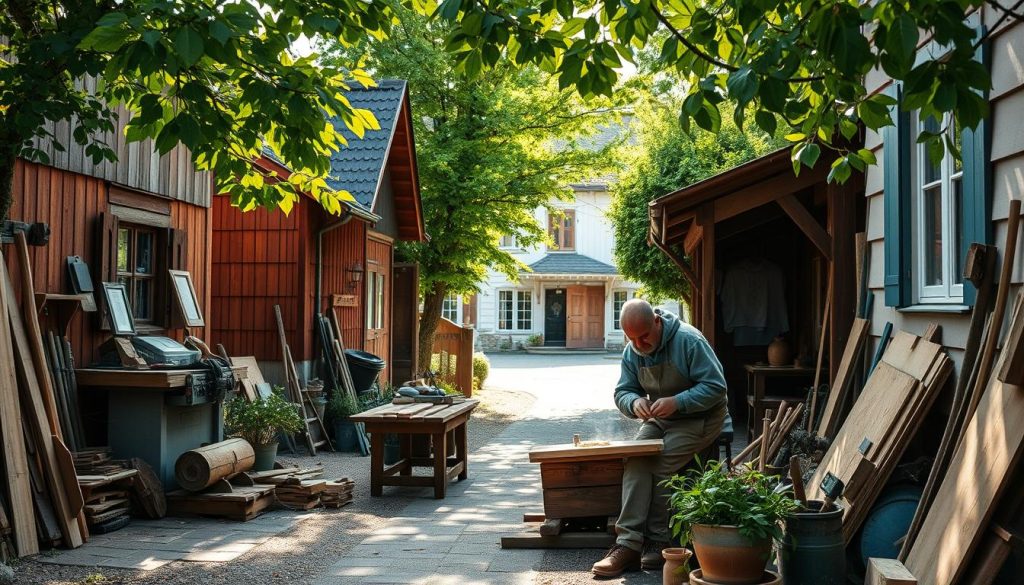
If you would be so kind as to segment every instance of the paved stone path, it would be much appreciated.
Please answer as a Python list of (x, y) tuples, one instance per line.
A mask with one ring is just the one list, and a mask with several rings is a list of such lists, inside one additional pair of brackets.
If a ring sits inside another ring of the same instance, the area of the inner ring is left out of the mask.
[[(492, 373), (487, 386), (532, 392), (539, 398), (525, 418), (512, 424), (496, 439), (472, 452), (468, 480), (451, 486), (446, 500), (420, 500), (409, 505), (383, 529), (350, 549), (314, 585), (400, 584), (433, 585), (532, 585), (545, 573), (558, 571), (558, 575), (541, 581), (549, 583), (591, 582), (590, 566), (604, 551), (501, 550), (500, 536), (523, 531), (523, 513), (542, 511), (539, 466), (528, 461), (528, 451), (533, 445), (569, 442), (575, 432), (586, 438), (632, 438), (637, 424), (622, 417), (611, 404), (612, 390), (618, 377), (618, 362), (598, 356), (540, 356), (500, 355), (492, 357)], [(634, 584), (661, 583), (660, 573), (636, 573), (619, 581)]]

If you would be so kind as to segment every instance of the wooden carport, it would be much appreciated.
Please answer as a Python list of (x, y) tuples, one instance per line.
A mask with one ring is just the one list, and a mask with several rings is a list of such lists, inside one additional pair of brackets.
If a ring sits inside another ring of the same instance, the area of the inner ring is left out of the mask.
[[(716, 348), (716, 246), (720, 239), (735, 232), (753, 229), (784, 214), (792, 221), (827, 261), (833, 288), (829, 312), (828, 351), (831, 356), (841, 355), (856, 311), (855, 234), (864, 211), (858, 209), (863, 192), (862, 174), (857, 173), (842, 185), (828, 183), (826, 179), (832, 160), (824, 152), (814, 169), (802, 168), (798, 176), (794, 175), (789, 149), (783, 149), (766, 155), (730, 170), (659, 198), (649, 204), (649, 242), (664, 252), (685, 275), (691, 286), (690, 304), (694, 325), (702, 331), (712, 345)], [(815, 202), (825, 205), (824, 225), (807, 206)], [(839, 361), (835, 359), (830, 362), (833, 377)]]

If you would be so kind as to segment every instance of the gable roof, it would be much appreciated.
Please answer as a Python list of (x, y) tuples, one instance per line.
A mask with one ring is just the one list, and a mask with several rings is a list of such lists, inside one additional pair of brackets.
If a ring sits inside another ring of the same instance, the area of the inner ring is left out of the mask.
[(582, 254), (574, 253), (551, 253), (530, 265), (532, 272), (539, 274), (580, 274), (615, 275), (619, 273), (615, 267)]
[(406, 82), (402, 80), (381, 80), (377, 86), (365, 88), (357, 84), (345, 94), (353, 108), (366, 109), (373, 113), (380, 125), (380, 130), (368, 130), (361, 139), (350, 131), (339, 118), (331, 120), (337, 131), (344, 136), (348, 143), (331, 156), (331, 176), (327, 182), (332, 189), (349, 191), (359, 204), (367, 210), (372, 211), (374, 201), (379, 189), (394, 134), (397, 127), (406, 93)]

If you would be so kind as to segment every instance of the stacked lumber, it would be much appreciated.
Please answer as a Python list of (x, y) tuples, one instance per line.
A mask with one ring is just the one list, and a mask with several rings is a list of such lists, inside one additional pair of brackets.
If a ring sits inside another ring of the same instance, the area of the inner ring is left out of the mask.
[(168, 513), (174, 515), (195, 515), (219, 517), (243, 522), (253, 519), (273, 505), (275, 499), (273, 486), (234, 486), (229, 493), (196, 493), (180, 490), (167, 494), (167, 503)]
[(88, 536), (82, 494), (77, 482), (73, 458), (66, 445), (52, 377), (37, 313), (26, 239), (22, 231), (15, 234), (20, 270), (21, 308), (4, 257), (0, 252), (0, 365), (0, 446), (3, 462), (0, 471), (0, 491), (5, 494), (0, 521), (0, 532), (13, 541), (16, 556), (36, 555), (41, 545), (61, 543), (70, 548), (80, 547)]
[(953, 364), (940, 345), (901, 330), (888, 346), (880, 362), (867, 381), (858, 400), (842, 425), (808, 485), (809, 497), (822, 500), (821, 483), (829, 473), (843, 481), (846, 487), (841, 502), (844, 508), (843, 529), (846, 542), (850, 542), (863, 521), (953, 370)]
[(100, 447), (83, 449), (73, 452), (72, 457), (77, 475), (105, 475), (119, 472), (129, 468), (128, 462), (124, 460), (115, 460), (111, 458), (111, 447)]
[(325, 489), (327, 481), (320, 479), (306, 480), (290, 479), (275, 485), (275, 495), (279, 503), (289, 508), (307, 510), (320, 506), (321, 502), (320, 495)]
[(340, 478), (338, 479), (325, 482), (324, 490), (320, 493), (320, 500), (324, 507), (331, 508), (340, 508), (352, 502), (352, 493), (355, 483), (347, 478)]

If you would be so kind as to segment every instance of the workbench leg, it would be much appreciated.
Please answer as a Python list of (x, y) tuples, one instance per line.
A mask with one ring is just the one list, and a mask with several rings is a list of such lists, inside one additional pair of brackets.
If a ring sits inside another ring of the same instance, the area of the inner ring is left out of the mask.
[(455, 429), (456, 456), (456, 460), (462, 463), (463, 468), (458, 477), (460, 481), (468, 478), (468, 462), (467, 439), (467, 424), (464, 422)]
[(382, 485), (384, 461), (384, 433), (375, 430), (371, 435), (371, 496), (382, 496)]
[(433, 465), (434, 487), (434, 495), (435, 499), (442, 499), (446, 496), (447, 476), (446, 458), (447, 456), (447, 446), (446, 442), (447, 434), (443, 432), (433, 434)]
[(399, 435), (400, 447), (400, 455), (403, 461), (403, 466), (400, 471), (400, 475), (405, 476), (410, 476), (412, 473), (412, 466), (411, 462), (412, 454), (412, 434), (407, 433)]

